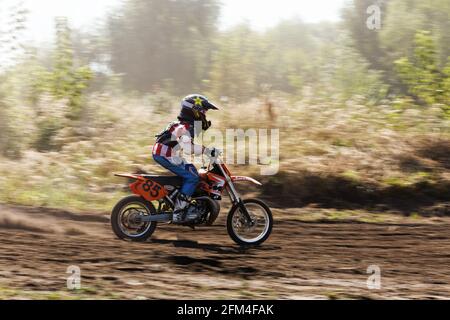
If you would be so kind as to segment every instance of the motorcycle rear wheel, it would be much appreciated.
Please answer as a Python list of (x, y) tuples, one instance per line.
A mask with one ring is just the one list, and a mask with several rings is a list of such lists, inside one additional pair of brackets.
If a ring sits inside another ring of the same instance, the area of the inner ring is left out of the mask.
[(156, 210), (152, 204), (139, 196), (131, 195), (133, 196), (128, 196), (119, 201), (113, 209), (111, 216), (111, 225), (113, 231), (117, 237), (124, 240), (141, 241), (146, 241), (154, 232), (157, 226), (157, 222), (139, 222), (139, 216), (144, 215), (152, 215), (156, 214)]

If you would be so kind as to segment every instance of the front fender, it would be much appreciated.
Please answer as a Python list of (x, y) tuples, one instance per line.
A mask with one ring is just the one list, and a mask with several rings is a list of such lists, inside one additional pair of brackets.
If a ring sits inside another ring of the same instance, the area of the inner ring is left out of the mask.
[(257, 185), (262, 186), (262, 183), (250, 177), (242, 176), (231, 176), (232, 183), (233, 182), (245, 181), (250, 182)]

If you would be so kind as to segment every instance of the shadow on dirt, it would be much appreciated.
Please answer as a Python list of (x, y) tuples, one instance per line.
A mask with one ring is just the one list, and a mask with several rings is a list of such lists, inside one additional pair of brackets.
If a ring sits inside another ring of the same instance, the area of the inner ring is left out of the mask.
[[(302, 171), (294, 175), (282, 172), (275, 176), (270, 177), (264, 182), (261, 197), (275, 207), (301, 207), (311, 204), (326, 208), (349, 209), (373, 209), (382, 211), (389, 210), (395, 210), (407, 214), (418, 211), (424, 208), (439, 205), (450, 201), (450, 181), (439, 181), (435, 182), (423, 181), (408, 185), (396, 184), (385, 186), (373, 183), (369, 183), (340, 176)], [(450, 215), (449, 207), (444, 205), (442, 210), (431, 211), (430, 215), (437, 213), (441, 215)]]
[(175, 247), (180, 248), (199, 249), (203, 251), (215, 253), (220, 254), (243, 254), (247, 253), (249, 248), (242, 248), (235, 246), (230, 245), (230, 246), (225, 245), (207, 244), (198, 243), (197, 241), (181, 240), (174, 240), (152, 239), (149, 241), (153, 243), (164, 244), (171, 244)]
[(217, 259), (199, 258), (195, 258), (183, 255), (175, 255), (168, 258), (177, 265), (186, 266), (194, 264), (199, 264), (212, 267), (221, 267), (222, 263), (218, 260)]
[(280, 247), (267, 245), (242, 247), (235, 245), (221, 245), (202, 243), (198, 243), (197, 241), (183, 240), (172, 240), (154, 239), (148, 240), (153, 243), (164, 244), (171, 244), (175, 247), (179, 248), (198, 249), (207, 252), (218, 254), (227, 254), (238, 255), (242, 254), (247, 256), (253, 252), (258, 251), (266, 251), (277, 250), (281, 249)]
[(282, 248), (273, 246), (245, 247), (241, 247), (230, 245), (202, 244), (195, 241), (181, 240), (174, 241), (170, 240), (153, 239), (149, 242), (161, 244), (171, 244), (175, 247), (180, 248), (195, 249), (212, 254), (209, 256), (203, 256), (199, 257), (196, 252), (189, 251), (195, 255), (188, 255), (187, 252), (181, 255), (173, 255), (167, 256), (167, 260), (176, 266), (189, 268), (190, 271), (201, 272), (209, 271), (224, 275), (234, 275), (239, 277), (246, 278), (256, 274), (266, 274), (267, 272), (256, 268), (252, 266), (242, 266), (242, 259), (246, 259), (257, 251), (268, 251), (279, 250)]
[(240, 262), (236, 264), (237, 263), (230, 263), (230, 261), (219, 256), (216, 256), (208, 258), (201, 258), (193, 257), (185, 255), (176, 255), (168, 258), (170, 262), (180, 267), (187, 268), (191, 271), (200, 272), (208, 271), (218, 273), (224, 275), (229, 275), (231, 274), (240, 277), (246, 278), (252, 275), (259, 273), (258, 269), (251, 266), (239, 266)]

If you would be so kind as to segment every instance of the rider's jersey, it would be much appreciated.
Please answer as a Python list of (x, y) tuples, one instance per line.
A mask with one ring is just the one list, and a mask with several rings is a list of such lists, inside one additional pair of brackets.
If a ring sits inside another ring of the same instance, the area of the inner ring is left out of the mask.
[(181, 157), (181, 150), (185, 153), (199, 155), (203, 153), (203, 146), (199, 145), (195, 145), (193, 140), (194, 134), (194, 127), (185, 122), (174, 122), (169, 124), (167, 128), (161, 133), (157, 137), (156, 143), (153, 147), (152, 152), (153, 154), (168, 158), (175, 157)]

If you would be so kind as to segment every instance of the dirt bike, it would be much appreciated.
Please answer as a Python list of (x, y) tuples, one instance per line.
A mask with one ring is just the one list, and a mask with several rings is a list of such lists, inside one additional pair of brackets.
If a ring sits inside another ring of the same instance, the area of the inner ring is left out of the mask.
[[(213, 225), (220, 212), (220, 202), (225, 189), (230, 197), (232, 205), (227, 218), (227, 231), (232, 240), (240, 245), (259, 245), (268, 239), (273, 227), (273, 217), (270, 209), (263, 201), (256, 199), (242, 199), (235, 188), (235, 182), (249, 182), (259, 185), (263, 185), (253, 178), (242, 176), (233, 176), (218, 154), (215, 158), (211, 158), (207, 167), (203, 166), (199, 171), (200, 181), (189, 205), (184, 211), (183, 221), (175, 224), (192, 227), (206, 225)], [(114, 233), (121, 239), (137, 241), (145, 241), (151, 236), (160, 222), (171, 223), (175, 201), (183, 182), (181, 177), (175, 176), (165, 176), (141, 174), (115, 174), (115, 176), (128, 178), (133, 181), (129, 186), (134, 195), (126, 197), (118, 202), (112, 211), (111, 223)]]

